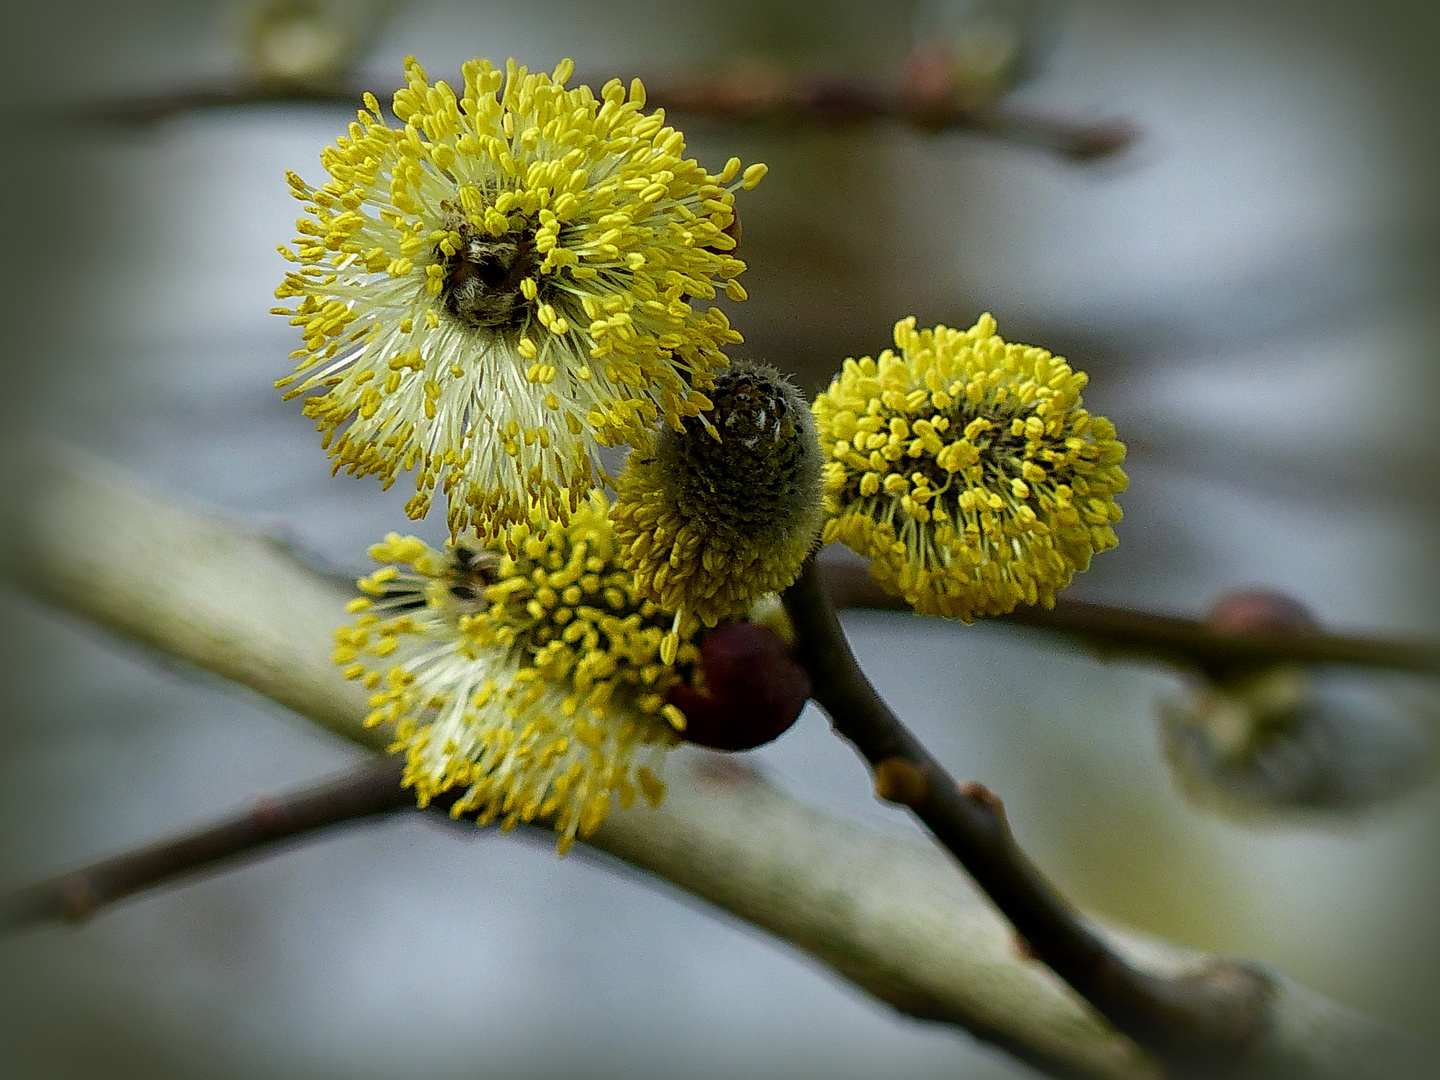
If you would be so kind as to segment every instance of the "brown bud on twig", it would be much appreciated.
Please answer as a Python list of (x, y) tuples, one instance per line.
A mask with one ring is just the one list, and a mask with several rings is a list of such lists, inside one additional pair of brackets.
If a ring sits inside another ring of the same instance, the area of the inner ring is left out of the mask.
[(907, 56), (902, 71), (901, 100), (905, 107), (918, 113), (939, 113), (952, 108), (953, 68), (954, 60), (950, 50), (942, 46), (928, 44), (918, 46)]
[[(1353, 815), (1403, 795), (1428, 777), (1436, 757), (1434, 739), (1415, 709), (1382, 684), (1357, 681), (1292, 662), (1214, 665), (1182, 695), (1160, 704), (1163, 749), (1180, 789), (1195, 803), (1237, 820)], [(1214, 603), (1204, 622), (1222, 634), (1281, 637), (1319, 634), (1320, 626), (1313, 614), (1295, 598), (1269, 590), (1245, 589), (1225, 594)]]
[(886, 801), (915, 808), (923, 801), (929, 789), (929, 778), (923, 767), (901, 756), (894, 756), (879, 761), (874, 767), (874, 787), (877, 797)]
[(1205, 617), (1206, 625), (1219, 632), (1238, 635), (1255, 634), (1305, 634), (1319, 632), (1320, 624), (1308, 607), (1288, 594), (1257, 588), (1243, 588), (1222, 594), (1212, 605)]
[(810, 694), (810, 680), (804, 669), (794, 660), (791, 648), (774, 630), (755, 623), (744, 622), (722, 625), (705, 637), (700, 648), (706, 687), (704, 692), (683, 684), (673, 688), (668, 699), (686, 715), (686, 726), (679, 734), (683, 740), (714, 749), (728, 751), (748, 750), (773, 740), (794, 725)]

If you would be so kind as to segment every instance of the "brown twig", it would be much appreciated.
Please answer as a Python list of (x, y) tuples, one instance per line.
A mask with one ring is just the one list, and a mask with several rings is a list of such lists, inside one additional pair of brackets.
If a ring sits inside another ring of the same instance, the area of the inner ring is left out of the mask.
[(373, 758), (327, 781), (283, 795), (262, 798), (242, 812), (203, 828), (184, 833), (17, 890), (0, 898), (0, 933), (30, 924), (57, 919), (75, 923), (86, 920), (107, 905), (125, 897), (241, 857), (268, 853), (284, 841), (294, 841), (327, 828), (414, 807), (414, 795), (400, 786), (402, 761), (387, 757)]
[[(866, 122), (903, 122), (931, 132), (961, 132), (1044, 149), (1077, 161), (1088, 161), (1116, 154), (1132, 144), (1139, 132), (1128, 120), (1112, 119), (1088, 122), (1009, 107), (969, 108), (910, 104), (900, 95), (862, 84), (828, 79), (801, 80), (785, 78), (753, 79), (743, 74), (727, 78), (668, 83), (658, 82), (648, 88), (647, 105), (694, 117), (732, 123), (770, 122), (851, 124)], [(362, 91), (348, 86), (320, 83), (241, 82), (64, 106), (10, 116), (10, 122), (148, 125), (195, 110), (271, 104), (319, 104), (359, 108)]]
[(841, 123), (900, 122), (931, 132), (962, 132), (1042, 148), (1081, 162), (1116, 154), (1131, 145), (1140, 134), (1133, 124), (1119, 119), (1081, 122), (1054, 115), (1001, 106), (964, 107), (942, 102), (909, 101), (905, 96), (881, 88), (847, 80), (787, 78), (783, 73), (756, 77), (743, 72), (728, 78), (656, 85), (647, 90), (647, 103), (690, 116), (733, 122)]
[[(1212, 671), (1259, 663), (1287, 661), (1361, 666), (1428, 673), (1440, 671), (1440, 644), (1423, 641), (1343, 635), (1321, 632), (1302, 634), (1240, 634), (1219, 632), (1200, 620), (1158, 614), (1081, 601), (1059, 599), (1053, 609), (1023, 606), (1000, 620), (1074, 636), (1103, 651), (1150, 657), (1198, 667)], [(826, 589), (836, 607), (910, 611), (904, 600), (888, 594), (875, 583), (862, 565), (826, 560), (819, 565)]]
[(85, 124), (109, 124), (123, 126), (147, 126), (187, 113), (203, 110), (277, 104), (324, 105), (360, 108), (362, 92), (339, 84), (247, 81), (179, 89), (164, 92), (65, 104), (9, 117), (10, 122)]
[(812, 558), (783, 598), (797, 635), (797, 657), (811, 674), (815, 699), (829, 715), (833, 726), (872, 766), (877, 796), (908, 808), (973, 877), (1025, 942), (1025, 948), (1063, 979), (1120, 1030), (1179, 1070), (1215, 1068), (1241, 1053), (1264, 1027), (1270, 983), (1262, 974), (1236, 964), (1219, 963), (1182, 979), (1161, 978), (1139, 970), (1112, 950), (1082, 920), (1022, 852), (1009, 829), (1000, 800), (979, 783), (958, 784), (892, 712), (860, 670), (829, 599), (821, 573)]

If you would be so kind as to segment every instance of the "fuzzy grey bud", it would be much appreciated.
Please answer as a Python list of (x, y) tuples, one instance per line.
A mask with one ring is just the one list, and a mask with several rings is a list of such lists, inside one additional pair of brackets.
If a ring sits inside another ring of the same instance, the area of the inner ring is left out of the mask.
[(707, 626), (745, 614), (760, 596), (789, 587), (816, 542), (822, 517), (821, 456), (811, 410), (796, 388), (773, 367), (750, 361), (735, 361), (715, 379), (712, 410), (685, 422), (684, 430), (665, 429), (656, 436), (652, 450), (632, 453), (620, 478), (612, 519), (640, 591), (676, 617), (675, 630), (681, 635), (697, 623)]

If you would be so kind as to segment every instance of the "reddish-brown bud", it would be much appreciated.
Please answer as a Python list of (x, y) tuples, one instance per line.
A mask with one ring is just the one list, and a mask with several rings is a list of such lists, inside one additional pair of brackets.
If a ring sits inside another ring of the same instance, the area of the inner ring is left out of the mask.
[(1293, 634), (1313, 633), (1319, 629), (1319, 622), (1304, 604), (1285, 594), (1268, 590), (1248, 588), (1223, 593), (1212, 605), (1204, 620), (1210, 628), (1221, 633), (1238, 635)]
[(950, 106), (954, 83), (955, 58), (951, 50), (943, 45), (927, 44), (915, 48), (906, 58), (902, 71), (901, 100), (905, 107), (916, 112), (937, 112)]
[(733, 751), (750, 749), (776, 739), (794, 724), (810, 694), (811, 685), (806, 671), (795, 661), (790, 646), (770, 628), (756, 623), (745, 622), (722, 625), (706, 636), (700, 647), (708, 693), (682, 684), (671, 691), (668, 699), (685, 713), (687, 724), (680, 736), (687, 741), (718, 750)]

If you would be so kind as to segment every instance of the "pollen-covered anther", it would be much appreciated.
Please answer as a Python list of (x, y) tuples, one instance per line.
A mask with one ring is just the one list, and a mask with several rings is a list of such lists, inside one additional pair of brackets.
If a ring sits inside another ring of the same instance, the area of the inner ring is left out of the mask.
[(813, 406), (826, 459), (824, 542), (842, 542), (871, 559), (872, 576), (920, 612), (962, 618), (1006, 613), (1021, 603), (1052, 605), (1056, 591), (1087, 566), (1093, 553), (1115, 546), (1113, 526), (1122, 516), (1113, 498), (1128, 483), (1121, 466), (1125, 452), (1110, 422), (1083, 409), (1080, 393), (1087, 377), (1043, 349), (1002, 341), (988, 313), (966, 332), (941, 326), (917, 331), (913, 317), (895, 324), (895, 351), (845, 361), (841, 373)]
[(748, 361), (732, 361), (708, 393), (713, 407), (699, 417), (659, 431), (648, 450), (634, 449), (618, 482), (618, 496), (612, 514), (623, 549), (622, 561), (635, 572), (637, 588), (676, 620), (668, 645), (700, 625), (709, 626), (745, 614), (760, 596), (789, 587), (817, 540), (821, 521), (821, 453), (809, 407), (794, 386), (770, 366)]
[(643, 86), (565, 87), (574, 65), (564, 60), (551, 75), (474, 59), (462, 66), (463, 88), (431, 82), (412, 57), (389, 124), (371, 94), (348, 131), (320, 155), (330, 179), (318, 189), (290, 173), (291, 192), (305, 204), (294, 241), (281, 251), (293, 266), (275, 293), (303, 339), (294, 374), (278, 381), (290, 396), (303, 395), (337, 469), (394, 482), (400, 472), (415, 471), (416, 491), (406, 513), (423, 517), (438, 493), (446, 498), (451, 536), (473, 529), (493, 541), (514, 525), (532, 531), (560, 523), (604, 476), (601, 447), (644, 443), (656, 419), (697, 415), (727, 347), (742, 340), (717, 306), (698, 308), (691, 301), (745, 297), (735, 278), (746, 268), (733, 254), (734, 192), (754, 185), (765, 170), (732, 159), (715, 175), (684, 155), (684, 139), (656, 112), (645, 114)]
[(560, 835), (561, 852), (599, 826), (615, 800), (628, 807), (638, 794), (654, 804), (663, 796), (660, 761), (687, 722), (683, 710), (666, 697), (700, 661), (692, 635), (678, 643), (673, 664), (661, 660), (662, 642), (671, 620), (635, 591), (633, 575), (619, 564), (617, 542), (605, 500), (596, 494), (580, 505), (567, 525), (511, 538), (516, 550), (508, 554), (464, 537), (438, 552), (416, 538), (391, 534), (370, 553), (385, 565), (359, 582), (362, 595), (350, 604), (354, 622), (337, 630), (334, 661), (371, 691), (369, 724), (391, 724), (395, 737), (391, 749), (406, 754), (404, 777), (422, 807), (444, 793), (455, 793), (450, 812), (507, 828), (519, 822), (549, 820)]

